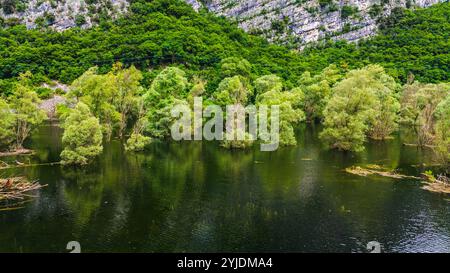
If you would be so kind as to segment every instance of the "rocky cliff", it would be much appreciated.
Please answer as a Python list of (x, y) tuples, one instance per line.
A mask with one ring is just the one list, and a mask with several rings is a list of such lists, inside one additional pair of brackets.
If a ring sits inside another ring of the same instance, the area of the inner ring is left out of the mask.
[[(439, 2), (444, 2), (449, 0), (251, 0), (184, 0), (197, 10), (205, 7), (212, 12), (236, 20), (241, 27), (248, 32), (260, 34), (274, 42), (290, 44), (300, 46), (326, 38), (354, 41), (373, 35), (377, 29), (377, 23), (379, 19), (390, 14), (393, 9), (397, 7), (413, 8), (418, 7), (426, 7)], [(24, 22), (29, 28), (42, 27), (48, 26), (58, 30), (63, 30), (77, 25), (86, 29), (97, 22), (101, 17), (114, 18), (127, 11), (129, 4), (126, 0), (0, 0), (1, 5), (0, 16), (3, 25), (10, 25)]]
[(29, 28), (44, 27), (50, 27), (59, 30), (64, 30), (75, 26), (79, 26), (83, 28), (88, 28), (99, 21), (100, 17), (114, 18), (127, 11), (129, 4), (126, 0), (0, 0), (0, 19), (3, 25), (11, 25), (23, 23)]
[(426, 7), (439, 2), (444, 2), (449, 0), (255, 0), (251, 1), (239, 0), (186, 0), (197, 9), (202, 5), (214, 13), (235, 19), (244, 30), (255, 33), (260, 33), (270, 40), (287, 43), (292, 42), (296, 44), (305, 44), (327, 38), (348, 40), (353, 41), (373, 35), (377, 28), (377, 21), (382, 17), (388, 16), (394, 8), (401, 7), (405, 8)]

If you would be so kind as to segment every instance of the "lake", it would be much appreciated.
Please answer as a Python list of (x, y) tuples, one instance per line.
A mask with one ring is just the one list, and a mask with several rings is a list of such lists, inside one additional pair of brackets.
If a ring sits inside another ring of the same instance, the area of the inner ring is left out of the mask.
[[(366, 252), (367, 242), (379, 241), (384, 252), (450, 252), (450, 197), (421, 189), (421, 182), (414, 179), (397, 179), (374, 176), (362, 177), (346, 173), (344, 169), (356, 164), (376, 164), (395, 169), (400, 173), (416, 176), (427, 169), (420, 163), (432, 163), (432, 152), (401, 144), (415, 138), (403, 130), (392, 139), (384, 142), (368, 142), (364, 152), (356, 154), (325, 150), (317, 137), (321, 127), (304, 127), (298, 129), (298, 146), (281, 148), (274, 152), (261, 152), (258, 145), (251, 151), (228, 151), (213, 142), (154, 142), (144, 153), (126, 153), (118, 140), (105, 145), (103, 155), (94, 163), (84, 168), (45, 166), (0, 170), (0, 176), (21, 175), (48, 185), (37, 192), (37, 197), (21, 205), (19, 210), (0, 211), (0, 252), (68, 252), (65, 247), (69, 241), (79, 241), (83, 252)], [(34, 134), (28, 144), (38, 152), (31, 162), (57, 162), (62, 148), (60, 137), (62, 132), (57, 126), (46, 125)], [(18, 161), (27, 162), (26, 157), (18, 157)]]

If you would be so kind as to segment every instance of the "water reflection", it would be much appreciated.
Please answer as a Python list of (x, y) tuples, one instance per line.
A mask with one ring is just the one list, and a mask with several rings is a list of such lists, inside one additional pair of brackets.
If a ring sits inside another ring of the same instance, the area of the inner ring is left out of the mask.
[[(441, 196), (421, 190), (417, 181), (397, 181), (383, 177), (359, 177), (344, 173), (343, 169), (356, 163), (378, 164), (410, 174), (416, 174), (423, 170), (413, 166), (430, 160), (430, 152), (402, 145), (405, 132), (390, 141), (368, 143), (366, 151), (357, 155), (324, 150), (316, 137), (321, 128), (299, 128), (299, 145), (295, 148), (282, 148), (275, 152), (261, 152), (257, 149), (246, 151), (230, 151), (222, 149), (215, 143), (199, 142), (177, 143), (155, 143), (144, 153), (125, 153), (119, 140), (106, 145), (103, 156), (96, 163), (84, 168), (72, 168), (57, 166), (44, 166), (12, 170), (3, 173), (20, 174), (50, 185), (22, 210), (0, 213), (0, 251), (22, 252), (65, 252), (66, 242), (74, 240), (81, 242), (83, 251), (159, 252), (190, 251), (197, 252), (226, 251), (364, 252), (367, 242), (375, 240), (382, 243), (385, 251), (405, 252), (412, 251), (450, 251), (450, 203)], [(59, 160), (60, 144), (60, 128), (47, 126), (34, 135), (31, 143), (39, 152), (35, 162), (50, 162)]]

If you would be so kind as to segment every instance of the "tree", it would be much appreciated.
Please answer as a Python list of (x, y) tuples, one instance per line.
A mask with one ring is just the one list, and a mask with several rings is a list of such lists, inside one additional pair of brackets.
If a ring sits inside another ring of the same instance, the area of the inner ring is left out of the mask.
[(159, 73), (153, 81), (150, 87), (150, 92), (155, 93), (159, 96), (164, 98), (170, 96), (177, 98), (182, 98), (185, 96), (189, 86), (188, 81), (185, 75), (184, 71), (176, 67), (167, 67)]
[(102, 142), (102, 131), (98, 119), (92, 115), (87, 105), (80, 101), (64, 121), (63, 124), (64, 132), (62, 140), (64, 148), (61, 154), (62, 164), (71, 165), (84, 165), (89, 163), (90, 161), (101, 153), (103, 149)]
[(222, 78), (224, 78), (236, 76), (241, 76), (245, 78), (250, 78), (252, 66), (251, 65), (246, 59), (235, 57), (230, 57), (223, 59), (220, 64), (220, 71)]
[(391, 135), (398, 127), (398, 122), (397, 124), (400, 108), (400, 104), (396, 95), (399, 88), (399, 86), (391, 76), (387, 75), (382, 67), (377, 65), (372, 65), (367, 67), (369, 73), (372, 73), (374, 84), (372, 89), (376, 96), (378, 101), (376, 111), (376, 115), (370, 120), (368, 136), (374, 139), (383, 140)]
[(310, 72), (304, 72), (300, 78), (299, 82), (299, 88), (303, 91), (304, 95), (303, 105), (303, 109), (306, 115), (307, 122), (312, 122), (315, 120), (319, 120), (323, 119), (323, 111), (331, 95), (332, 90), (331, 88), (336, 82), (342, 78), (339, 70), (335, 65), (331, 65), (326, 68), (319, 74), (313, 77), (311, 76)]
[(252, 135), (246, 132), (241, 132), (243, 136), (243, 137), (242, 141), (236, 138), (238, 133), (237, 132), (242, 129), (235, 129), (230, 132), (225, 133), (221, 142), (220, 146), (221, 146), (227, 149), (245, 149), (251, 147), (254, 143), (255, 140)]
[(151, 142), (151, 138), (143, 135), (142, 134), (138, 134), (132, 133), (130, 137), (128, 139), (126, 143), (125, 148), (128, 151), (135, 151), (133, 152), (143, 151), (146, 145), (150, 143)]
[(0, 97), (0, 146), (2, 147), (9, 148), (13, 142), (15, 138), (14, 129), (15, 121), (15, 117), (13, 111), (10, 107), (8, 103), (4, 99)]
[(71, 90), (68, 95), (69, 98), (75, 98), (76, 102), (81, 101), (90, 108), (93, 115), (98, 118), (107, 140), (109, 140), (113, 133), (114, 127), (119, 126), (121, 119), (121, 113), (116, 108), (114, 102), (120, 99), (118, 84), (113, 74), (99, 75), (97, 66), (88, 70), (81, 76), (72, 83)]
[(113, 71), (108, 75), (110, 79), (114, 82), (115, 88), (117, 89), (114, 93), (118, 95), (114, 97), (113, 102), (117, 110), (120, 114), (119, 129), (119, 137), (122, 138), (127, 125), (127, 123), (130, 117), (129, 116), (132, 111), (136, 106), (137, 102), (137, 96), (141, 94), (143, 89), (140, 85), (140, 81), (142, 80), (142, 73), (133, 66), (124, 70), (121, 63), (116, 63), (113, 68)]
[(257, 78), (254, 82), (255, 97), (266, 92), (273, 91), (282, 91), (283, 86), (282, 79), (276, 75), (272, 74), (268, 75), (267, 75)]
[(436, 119), (435, 112), (438, 105), (450, 92), (450, 86), (448, 83), (434, 84), (424, 84), (416, 82), (409, 85), (405, 85), (402, 92), (401, 105), (401, 115), (403, 123), (413, 126), (417, 131), (419, 145), (429, 145), (433, 143), (434, 135), (434, 131)]
[(126, 143), (125, 148), (128, 151), (142, 151), (145, 147), (145, 146), (151, 142), (151, 138), (143, 135), (144, 130), (147, 126), (148, 119), (145, 117), (146, 113), (144, 106), (144, 102), (142, 98), (137, 98), (137, 120), (133, 127), (132, 133)]
[(222, 80), (219, 85), (216, 91), (213, 95), (213, 100), (217, 105), (224, 106), (238, 104), (245, 106), (249, 100), (252, 94), (252, 90), (251, 87), (245, 79), (241, 76), (234, 76), (232, 77), (228, 77)]
[(351, 151), (360, 151), (364, 149), (363, 144), (366, 138), (366, 134), (369, 129), (369, 125), (372, 119), (378, 115), (377, 110), (379, 107), (379, 103), (376, 92), (377, 90), (385, 88), (384, 84), (378, 79), (381, 72), (378, 66), (369, 66), (362, 69), (353, 70), (348, 73), (345, 79), (335, 85), (332, 90), (333, 95), (328, 102), (324, 112), (324, 130), (321, 132), (320, 137), (328, 147)]
[(435, 133), (436, 131), (435, 138), (435, 151), (438, 156), (439, 160), (444, 164), (447, 169), (448, 174), (450, 171), (450, 93), (444, 100), (439, 103), (436, 109), (435, 114), (436, 120), (437, 118)]
[(171, 109), (178, 104), (188, 104), (184, 98), (186, 94), (188, 86), (188, 80), (186, 79), (184, 71), (174, 67), (168, 67), (158, 74), (152, 83), (149, 89), (144, 96), (144, 104), (147, 111), (147, 123), (146, 130), (152, 137), (159, 138), (165, 138), (170, 136), (170, 127), (176, 119), (171, 116)]
[[(291, 145), (296, 145), (296, 140), (294, 130), (294, 126), (303, 120), (305, 116), (304, 113), (299, 106), (301, 105), (303, 98), (303, 93), (299, 90), (287, 91), (283, 92), (275, 89), (272, 90), (259, 95), (258, 94), (257, 101), (257, 106), (265, 105), (269, 107), (275, 105), (279, 106), (279, 122), (280, 126), (279, 139), (279, 144), (284, 146)], [(269, 110), (269, 117), (271, 113)], [(265, 137), (259, 136), (263, 139)], [(269, 125), (270, 127), (270, 123), (268, 120)]]
[(40, 100), (38, 96), (31, 86), (30, 79), (33, 75), (28, 72), (19, 75), (19, 80), (14, 89), (12, 97), (10, 101), (10, 105), (14, 112), (15, 122), (15, 133), (16, 139), (14, 148), (18, 150), (23, 149), (23, 143), (30, 134), (32, 130), (42, 123), (47, 117), (44, 111), (39, 108)]

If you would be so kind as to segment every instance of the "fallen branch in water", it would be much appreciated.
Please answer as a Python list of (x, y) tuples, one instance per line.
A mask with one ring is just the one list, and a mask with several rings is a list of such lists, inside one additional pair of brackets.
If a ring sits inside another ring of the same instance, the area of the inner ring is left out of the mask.
[(388, 171), (384, 169), (380, 166), (371, 164), (373, 165), (367, 165), (367, 169), (359, 166), (353, 166), (345, 169), (345, 171), (352, 174), (361, 176), (374, 175), (379, 175), (385, 177), (393, 178), (398, 179), (403, 179), (407, 178), (412, 179), (420, 179), (420, 177), (411, 176), (399, 174), (392, 171)]
[(0, 157), (12, 156), (21, 155), (30, 155), (34, 154), (34, 152), (33, 150), (25, 149), (20, 149), (16, 150), (7, 152), (0, 152)]
[(450, 178), (446, 176), (442, 175), (438, 175), (436, 178), (432, 175), (426, 173), (422, 173), (423, 176), (426, 181), (424, 186), (421, 188), (433, 192), (450, 194)]
[(0, 170), (4, 169), (21, 168), (27, 167), (44, 166), (49, 166), (60, 165), (61, 163), (62, 162), (57, 162), (43, 163), (27, 164), (19, 162), (15, 162), (18, 164), (16, 165), (10, 165), (2, 166), (1, 165)]
[(42, 185), (35, 181), (31, 182), (26, 179), (27, 178), (21, 177), (11, 177), (13, 178), (0, 179), (0, 201), (9, 200), (22, 200), (28, 197), (35, 197), (27, 193), (42, 188), (48, 185)]
[(420, 147), (434, 148), (436, 147), (435, 145), (425, 144), (421, 145), (413, 143), (403, 143), (403, 146), (407, 146)]

